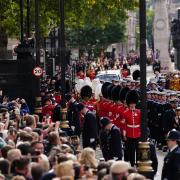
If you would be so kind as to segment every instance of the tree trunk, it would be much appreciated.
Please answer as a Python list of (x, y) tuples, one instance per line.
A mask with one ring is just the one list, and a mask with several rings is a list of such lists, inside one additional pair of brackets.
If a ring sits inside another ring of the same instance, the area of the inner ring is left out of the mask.
[(8, 41), (8, 37), (4, 27), (1, 26), (1, 23), (0, 25), (0, 59), (5, 59), (7, 54), (7, 49)]

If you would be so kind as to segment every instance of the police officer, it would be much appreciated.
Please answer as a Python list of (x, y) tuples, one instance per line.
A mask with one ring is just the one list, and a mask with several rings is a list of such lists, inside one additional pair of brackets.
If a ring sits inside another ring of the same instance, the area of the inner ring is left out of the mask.
[(177, 107), (178, 103), (177, 105), (177, 99), (171, 99), (170, 101), (171, 109), (166, 110), (163, 116), (163, 129), (165, 134), (167, 134), (173, 127), (173, 123), (176, 115), (175, 111)]
[(164, 180), (180, 180), (180, 147), (178, 145), (178, 141), (180, 141), (180, 132), (175, 130), (171, 130), (173, 131), (170, 131), (167, 137), (167, 143), (169, 151), (169, 152), (164, 159), (164, 164), (162, 172), (162, 176), (161, 179)]
[(113, 124), (109, 118), (103, 117), (100, 121), (101, 126), (103, 130), (102, 132), (103, 134), (105, 130), (107, 132), (107, 136), (106, 137), (102, 136), (101, 141), (105, 142), (104, 139), (105, 137), (107, 140), (107, 145), (103, 144), (106, 146), (107, 150), (106, 148), (107, 157), (103, 157), (107, 160), (113, 159), (116, 160), (122, 160), (122, 146), (121, 137), (121, 133), (119, 128)]

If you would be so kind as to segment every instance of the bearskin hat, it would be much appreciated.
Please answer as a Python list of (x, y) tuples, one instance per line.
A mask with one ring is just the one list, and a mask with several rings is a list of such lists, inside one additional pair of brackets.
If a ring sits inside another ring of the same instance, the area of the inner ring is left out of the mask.
[(127, 93), (131, 90), (127, 87), (125, 87), (121, 89), (119, 95), (119, 99), (123, 104), (126, 98)]
[(89, 86), (87, 85), (81, 88), (81, 90), (80, 95), (82, 99), (87, 98), (91, 98), (92, 94), (92, 88)]
[(112, 99), (111, 92), (113, 88), (115, 85), (114, 84), (110, 84), (107, 88), (107, 91), (108, 99), (112, 100), (110, 99)]
[(139, 96), (136, 90), (132, 90), (128, 92), (126, 96), (126, 102), (129, 107), (129, 104), (134, 103), (132, 104), (137, 104), (139, 100)]
[(111, 96), (113, 101), (118, 101), (119, 99), (119, 95), (121, 88), (121, 87), (122, 86), (118, 85), (114, 87), (113, 88), (111, 92)]
[(108, 98), (108, 95), (106, 89), (111, 83), (109, 82), (105, 82), (102, 86), (101, 91), (102, 95), (104, 98)]
[(133, 80), (138, 80), (140, 77), (140, 71), (139, 70), (135, 70), (132, 75), (133, 76)]

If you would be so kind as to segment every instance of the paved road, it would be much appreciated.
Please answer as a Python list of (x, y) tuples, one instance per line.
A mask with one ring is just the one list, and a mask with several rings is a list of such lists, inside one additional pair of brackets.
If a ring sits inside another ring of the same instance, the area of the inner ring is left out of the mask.
[(164, 159), (165, 155), (167, 154), (161, 151), (157, 151), (158, 161), (158, 171), (156, 175), (154, 180), (161, 180), (161, 176), (163, 164)]

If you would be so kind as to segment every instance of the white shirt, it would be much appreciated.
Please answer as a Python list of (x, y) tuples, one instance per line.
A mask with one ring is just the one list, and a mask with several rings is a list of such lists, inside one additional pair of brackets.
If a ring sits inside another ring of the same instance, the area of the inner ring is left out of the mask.
[(177, 145), (170, 149), (170, 151), (171, 152), (177, 148), (179, 146)]

